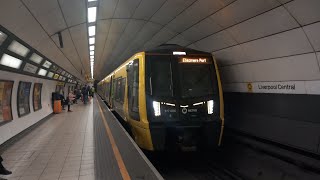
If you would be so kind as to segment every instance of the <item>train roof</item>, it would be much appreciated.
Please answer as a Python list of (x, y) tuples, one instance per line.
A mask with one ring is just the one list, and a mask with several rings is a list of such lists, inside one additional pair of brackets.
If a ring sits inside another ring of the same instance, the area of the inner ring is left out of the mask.
[(211, 55), (211, 53), (206, 52), (202, 51), (199, 51), (194, 49), (188, 48), (174, 44), (164, 44), (154, 48), (146, 51), (144, 52), (148, 55), (149, 54), (172, 54), (174, 50), (175, 51), (186, 52), (188, 54), (204, 54)]

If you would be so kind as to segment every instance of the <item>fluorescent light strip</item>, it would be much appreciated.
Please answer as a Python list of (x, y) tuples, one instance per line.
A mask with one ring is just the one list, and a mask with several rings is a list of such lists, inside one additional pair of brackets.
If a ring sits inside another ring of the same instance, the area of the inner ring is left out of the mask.
[(24, 57), (28, 54), (30, 50), (28, 48), (16, 41), (13, 41), (9, 46), (8, 48), (10, 51), (15, 53)]
[(94, 26), (89, 26), (88, 28), (88, 32), (89, 36), (94, 36), (95, 35), (95, 31), (96, 27)]
[(90, 55), (94, 55), (94, 51), (90, 51)]
[(22, 63), (22, 61), (21, 60), (9, 55), (5, 54), (3, 54), (2, 59), (1, 57), (0, 64), (1, 64), (5, 66), (11, 67), (12, 68), (19, 69)]
[(94, 22), (96, 21), (96, 17), (97, 7), (89, 7), (88, 10), (88, 21), (89, 23)]
[(89, 44), (91, 45), (95, 43), (95, 37), (91, 37), (90, 39), (89, 37)]
[(39, 72), (38, 71), (38, 75), (45, 76), (47, 74), (47, 70), (41, 68)]
[(93, 51), (95, 49), (94, 45), (92, 45), (89, 47), (90, 51)]

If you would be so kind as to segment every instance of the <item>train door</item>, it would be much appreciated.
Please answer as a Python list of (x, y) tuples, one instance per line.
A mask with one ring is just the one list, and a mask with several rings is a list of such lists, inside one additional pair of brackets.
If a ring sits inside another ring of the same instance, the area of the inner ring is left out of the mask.
[(128, 108), (129, 116), (131, 119), (139, 121), (140, 120), (139, 111), (139, 100), (138, 102), (139, 96), (139, 59), (134, 59), (131, 64), (130, 62), (127, 66), (127, 73), (128, 81), (127, 79), (128, 91)]

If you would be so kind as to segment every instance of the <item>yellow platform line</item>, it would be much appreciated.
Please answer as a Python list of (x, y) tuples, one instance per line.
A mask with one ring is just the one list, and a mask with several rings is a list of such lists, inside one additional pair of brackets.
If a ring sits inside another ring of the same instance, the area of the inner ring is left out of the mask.
[(99, 107), (101, 116), (105, 127), (106, 128), (106, 132), (111, 144), (113, 152), (115, 156), (120, 172), (122, 176), (123, 180), (131, 180), (131, 179), (124, 163), (122, 157), (116, 144), (110, 128), (103, 113), (102, 109), (100, 105), (100, 104), (96, 98), (96, 100), (97, 102)]

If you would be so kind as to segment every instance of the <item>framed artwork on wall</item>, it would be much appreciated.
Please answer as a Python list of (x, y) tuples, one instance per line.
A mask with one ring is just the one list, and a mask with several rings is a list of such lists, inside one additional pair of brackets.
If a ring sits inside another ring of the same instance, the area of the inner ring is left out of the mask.
[(18, 116), (21, 117), (26, 115), (30, 113), (30, 101), (29, 103), (30, 94), (31, 82), (26, 82), (20, 81), (19, 83), (17, 99), (18, 112)]
[(0, 125), (3, 123), (13, 120), (12, 113), (11, 103), (12, 91), (14, 82), (12, 81), (0, 80)]
[(38, 111), (38, 110), (42, 109), (41, 98), (42, 92), (41, 94), (42, 90), (42, 83), (36, 83), (34, 84), (33, 95), (33, 105), (34, 111)]

